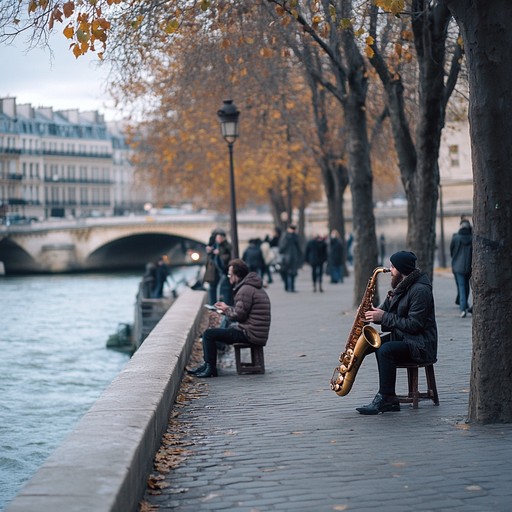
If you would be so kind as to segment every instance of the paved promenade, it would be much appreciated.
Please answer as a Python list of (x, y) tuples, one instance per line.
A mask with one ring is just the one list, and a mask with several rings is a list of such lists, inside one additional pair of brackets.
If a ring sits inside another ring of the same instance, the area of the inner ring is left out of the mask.
[[(434, 367), (441, 406), (435, 407), (430, 400), (421, 402), (418, 410), (403, 404), (401, 412), (362, 417), (354, 409), (371, 401), (377, 390), (377, 371), (374, 355), (367, 357), (348, 396), (339, 398), (329, 387), (329, 382), (354, 320), (355, 310), (352, 306), (352, 277), (337, 285), (324, 284), (325, 293), (312, 293), (309, 266), (301, 271), (297, 294), (285, 294), (279, 279), (268, 288), (273, 308), (273, 319), (270, 339), (265, 351), (266, 375), (237, 376), (234, 366), (221, 368), (219, 378), (203, 380), (186, 377), (183, 392), (175, 405), (165, 443), (156, 460), (160, 471), (155, 471), (140, 510), (193, 511), (223, 510), (251, 512), (280, 510), (289, 511), (368, 511), (376, 509), (387, 512), (434, 511), (510, 511), (512, 506), (512, 425), (476, 426), (466, 424), (471, 354), (471, 315), (462, 320), (454, 303), (455, 283), (451, 273), (435, 274), (434, 286), (439, 334), (438, 364)], [(381, 294), (389, 288), (389, 274), (379, 275)], [(406, 391), (405, 370), (399, 370), (398, 391)], [(420, 372), (420, 386), (424, 386), (424, 374)]]

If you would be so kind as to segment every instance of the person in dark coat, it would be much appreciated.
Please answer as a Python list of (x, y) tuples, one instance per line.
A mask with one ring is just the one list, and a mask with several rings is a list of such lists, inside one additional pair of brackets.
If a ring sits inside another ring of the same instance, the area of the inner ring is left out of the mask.
[(462, 220), (458, 232), (453, 235), (450, 246), (450, 250), (452, 269), (456, 282), (458, 293), (457, 297), (460, 310), (460, 315), (462, 318), (466, 317), (467, 312), (472, 310), (468, 307), (468, 302), (470, 291), (470, 282), (472, 267), (472, 229), (469, 220)]
[(225, 302), (232, 303), (232, 293), (229, 281), (226, 276), (227, 272), (227, 265), (231, 258), (232, 247), (227, 240), (225, 231), (217, 228), (212, 234), (206, 250), (207, 256), (206, 267), (204, 279), (209, 285), (209, 304), (213, 304), (218, 300), (222, 298)]
[(265, 270), (265, 263), (262, 251), (260, 245), (259, 240), (255, 239), (250, 239), (248, 246), (244, 252), (242, 258), (248, 266), (250, 272), (256, 272), (262, 278)]
[(302, 262), (303, 257), (299, 239), (297, 234), (295, 225), (290, 225), (285, 233), (283, 233), (279, 242), (279, 252), (282, 258), (281, 261), (281, 270), (283, 277), (286, 292), (296, 292), (295, 287), (295, 280)]
[(145, 299), (152, 298), (155, 287), (156, 275), (156, 265), (150, 262), (146, 264), (145, 271), (139, 288), (140, 298)]
[(328, 255), (328, 269), (332, 284), (343, 283), (343, 257), (344, 245), (340, 233), (336, 230), (332, 230), (329, 238)]
[(155, 279), (154, 288), (152, 294), (152, 298), (162, 298), (164, 285), (167, 281), (170, 274), (169, 259), (167, 255), (163, 255), (157, 262), (155, 272)]
[(400, 405), (395, 390), (397, 366), (406, 363), (426, 364), (436, 362), (438, 337), (432, 286), (428, 275), (416, 267), (416, 255), (408, 251), (400, 251), (390, 256), (391, 282), (392, 288), (381, 306), (369, 309), (365, 315), (366, 320), (380, 325), (383, 332), (390, 332), (389, 339), (384, 338), (380, 347), (376, 351), (379, 374), (379, 390), (371, 404), (356, 409), (362, 414), (372, 415), (390, 411), (400, 411)]
[(322, 280), (324, 265), (327, 260), (327, 245), (325, 239), (319, 234), (314, 238), (309, 241), (306, 246), (305, 257), (305, 261), (311, 266), (312, 272), (313, 291), (317, 292), (317, 284), (320, 292), (323, 292), (322, 284)]
[(246, 343), (262, 346), (266, 345), (269, 333), (271, 320), (271, 306), (269, 297), (263, 287), (262, 279), (254, 272), (250, 272), (245, 262), (240, 259), (235, 259), (229, 262), (228, 275), (234, 291), (234, 305), (230, 306), (223, 302), (216, 302), (215, 307), (231, 322), (227, 328), (215, 328), (207, 329), (203, 335), (203, 347), (204, 363), (200, 366), (187, 372), (200, 378), (217, 377), (217, 343), (227, 344)]

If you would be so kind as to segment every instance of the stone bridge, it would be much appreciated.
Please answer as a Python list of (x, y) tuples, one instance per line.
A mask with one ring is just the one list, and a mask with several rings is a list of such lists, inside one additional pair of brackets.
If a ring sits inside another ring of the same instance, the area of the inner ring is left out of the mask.
[[(192, 263), (191, 254), (197, 252), (200, 256), (199, 263), (204, 262), (205, 253), (204, 248), (214, 228), (224, 228), (229, 235), (229, 217), (214, 215), (185, 215), (121, 217), (40, 222), (29, 225), (15, 225), (0, 228), (0, 261), (4, 264), (6, 274), (19, 273), (45, 273), (79, 271), (144, 269), (145, 263), (156, 260), (161, 254), (169, 254), (172, 265), (183, 265)], [(238, 226), (241, 254), (250, 238), (263, 238), (273, 230), (273, 219), (269, 216), (238, 217)]]

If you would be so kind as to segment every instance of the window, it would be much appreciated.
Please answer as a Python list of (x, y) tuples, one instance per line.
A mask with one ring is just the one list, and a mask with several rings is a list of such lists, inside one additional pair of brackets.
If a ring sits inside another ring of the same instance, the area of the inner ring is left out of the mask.
[(460, 166), (459, 155), (459, 146), (457, 145), (451, 145), (449, 146), (450, 166), (453, 167), (458, 167)]

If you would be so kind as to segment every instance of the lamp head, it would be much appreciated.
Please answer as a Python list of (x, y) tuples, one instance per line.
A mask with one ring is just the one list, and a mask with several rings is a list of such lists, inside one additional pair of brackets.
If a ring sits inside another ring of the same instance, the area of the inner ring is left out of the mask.
[(217, 112), (221, 125), (222, 136), (229, 144), (233, 144), (239, 135), (238, 130), (238, 120), (240, 113), (232, 100), (224, 100), (222, 108)]

